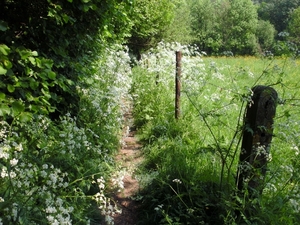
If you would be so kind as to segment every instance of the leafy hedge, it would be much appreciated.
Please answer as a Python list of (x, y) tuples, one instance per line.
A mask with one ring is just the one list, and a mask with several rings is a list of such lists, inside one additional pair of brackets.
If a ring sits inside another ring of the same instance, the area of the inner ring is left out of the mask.
[(107, 182), (113, 161), (112, 154), (119, 146), (118, 137), (122, 121), (122, 105), (121, 99), (125, 98), (130, 81), (128, 76), (130, 72), (128, 50), (119, 45), (128, 34), (131, 24), (126, 13), (130, 11), (131, 1), (76, 0), (60, 1), (7, 1), (1, 1), (0, 6), (3, 10), (0, 16), (0, 171), (0, 224), (99, 224), (105, 216), (108, 222), (111, 218), (110, 216), (114, 211), (106, 194)]

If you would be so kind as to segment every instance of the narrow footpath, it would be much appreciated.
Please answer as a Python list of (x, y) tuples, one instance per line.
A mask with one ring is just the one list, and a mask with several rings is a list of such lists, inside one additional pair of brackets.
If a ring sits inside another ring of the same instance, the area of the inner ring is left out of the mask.
[(133, 197), (139, 190), (139, 185), (138, 180), (135, 179), (134, 174), (138, 166), (143, 160), (141, 150), (142, 146), (138, 141), (136, 137), (136, 131), (133, 125), (133, 119), (132, 114), (130, 109), (124, 116), (125, 124), (122, 147), (119, 151), (116, 157), (116, 162), (123, 171), (125, 171), (123, 179), (124, 189), (116, 192), (113, 197), (113, 200), (118, 207), (122, 211), (118, 215), (117, 213), (113, 216), (115, 225), (133, 225), (137, 224), (137, 212), (139, 204)]

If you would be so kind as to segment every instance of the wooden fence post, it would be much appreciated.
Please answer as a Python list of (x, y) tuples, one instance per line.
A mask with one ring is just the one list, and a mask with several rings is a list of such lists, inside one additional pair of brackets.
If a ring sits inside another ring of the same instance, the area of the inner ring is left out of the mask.
[(175, 119), (179, 119), (180, 115), (180, 104), (181, 86), (181, 81), (180, 83), (181, 75), (181, 61), (182, 55), (181, 51), (176, 51), (176, 69), (175, 86)]
[(245, 188), (247, 188), (249, 192), (249, 197), (253, 198), (258, 195), (262, 195), (262, 186), (266, 172), (267, 163), (269, 155), (273, 133), (273, 121), (276, 111), (276, 105), (278, 96), (276, 91), (272, 87), (258, 85), (251, 90), (253, 91), (252, 102), (247, 107), (246, 116), (244, 120), (244, 130), (241, 150), (237, 175), (237, 186), (239, 191), (241, 191)]

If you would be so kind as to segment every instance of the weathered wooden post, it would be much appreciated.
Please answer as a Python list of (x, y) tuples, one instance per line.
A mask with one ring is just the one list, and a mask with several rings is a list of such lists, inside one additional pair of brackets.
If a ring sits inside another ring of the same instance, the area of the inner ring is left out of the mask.
[[(159, 81), (160, 75), (158, 70), (156, 76), (155, 80), (155, 84), (158, 85), (159, 83)], [(156, 66), (158, 64), (159, 60), (158, 56), (156, 56)]]
[(249, 192), (249, 197), (252, 198), (262, 194), (263, 184), (264, 178), (266, 173), (267, 163), (270, 151), (272, 137), (273, 135), (273, 121), (276, 110), (276, 105), (278, 96), (276, 91), (272, 87), (258, 85), (251, 90), (253, 91), (252, 102), (247, 107), (246, 117), (244, 121), (244, 130), (241, 150), (237, 175), (237, 186), (239, 191), (241, 191), (245, 188), (247, 188)]
[(179, 119), (180, 115), (180, 104), (181, 86), (181, 81), (180, 83), (181, 77), (181, 61), (182, 55), (181, 51), (176, 51), (176, 69), (175, 86), (175, 119)]

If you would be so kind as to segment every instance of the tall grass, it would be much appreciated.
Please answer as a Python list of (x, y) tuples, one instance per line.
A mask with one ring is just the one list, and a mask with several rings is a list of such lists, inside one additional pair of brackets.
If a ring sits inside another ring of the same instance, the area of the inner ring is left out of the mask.
[[(133, 69), (133, 80), (132, 91), (135, 107), (134, 112), (141, 139), (145, 142), (144, 150), (146, 159), (140, 177), (145, 185), (143, 191), (143, 196), (147, 214), (144, 224), (155, 222), (159, 224), (293, 224), (298, 220), (300, 194), (297, 184), (299, 180), (297, 172), (300, 167), (297, 159), (299, 143), (297, 139), (299, 135), (298, 112), (299, 100), (297, 70), (298, 61), (290, 59), (258, 58), (210, 58), (202, 57), (195, 48), (173, 44), (162, 44), (145, 55), (139, 65)], [(253, 214), (247, 213), (252, 203), (235, 195), (236, 188), (235, 179), (242, 136), (244, 113), (246, 107), (251, 101), (251, 88), (258, 84), (271, 86), (276, 89), (280, 97), (275, 123), (275, 129), (267, 175), (265, 181), (263, 195), (253, 201), (259, 202), (259, 208), (254, 210)], [(184, 55), (182, 63), (182, 78), (181, 117), (178, 121), (174, 119), (175, 50), (181, 50)], [(153, 176), (146, 176), (150, 171)]]

